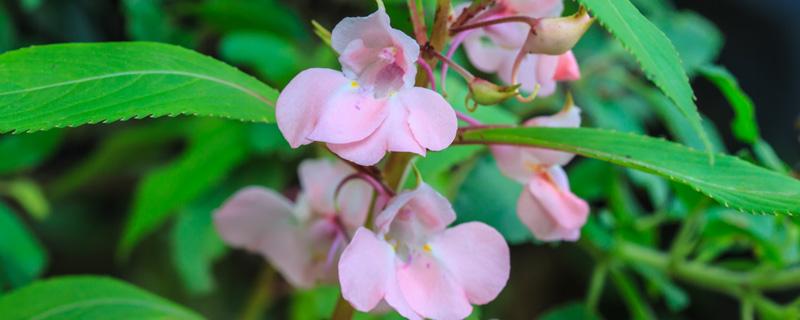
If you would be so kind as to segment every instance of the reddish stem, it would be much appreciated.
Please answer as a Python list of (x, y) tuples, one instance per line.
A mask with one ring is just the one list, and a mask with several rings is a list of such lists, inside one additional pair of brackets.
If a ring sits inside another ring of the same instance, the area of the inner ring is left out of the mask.
[(407, 3), (411, 17), (411, 21), (413, 26), (415, 37), (417, 41), (420, 45), (424, 44), (428, 42), (425, 23), (424, 20), (424, 12), (419, 11), (415, 0), (407, 0)]
[[(431, 67), (425, 60), (420, 57), (417, 61), (417, 62), (427, 74), (431, 87), (432, 91), (436, 91), (436, 83), (432, 68)], [(442, 80), (443, 82), (443, 87), (444, 85), (444, 80)]]

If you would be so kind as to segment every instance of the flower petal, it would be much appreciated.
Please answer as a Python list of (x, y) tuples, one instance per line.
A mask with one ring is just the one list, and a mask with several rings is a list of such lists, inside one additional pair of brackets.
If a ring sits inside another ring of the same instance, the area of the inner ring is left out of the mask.
[(350, 243), (345, 249), (340, 258), (338, 267), (339, 271), (339, 279), (343, 297), (352, 304), (355, 309), (366, 312), (374, 308), (383, 298), (386, 293), (388, 282), (393, 280), (395, 257), (392, 247), (387, 243), (378, 239), (372, 232), (364, 228), (359, 228)]
[(412, 133), (421, 146), (434, 151), (439, 151), (449, 146), (454, 140), (457, 130), (457, 119), (454, 110), (450, 105), (441, 95), (434, 91), (425, 88), (417, 87), (401, 90), (396, 96), (409, 112), (408, 123)]
[(580, 79), (580, 70), (576, 58), (571, 50), (561, 55), (560, 55), (554, 76), (554, 80), (559, 81), (575, 81)]
[(440, 261), (459, 283), (464, 290), (470, 302), (474, 304), (485, 304), (495, 299), (505, 286), (508, 280), (510, 272), (510, 257), (509, 248), (501, 234), (489, 226), (479, 222), (469, 222), (448, 229), (430, 241), (432, 255)]
[(325, 159), (309, 159), (301, 162), (298, 169), (298, 175), (303, 192), (310, 205), (313, 212), (319, 214), (331, 214), (335, 212), (334, 194), (337, 186), (346, 176), (355, 172), (352, 168), (339, 161), (335, 162)]
[(376, 216), (375, 221), (376, 230), (382, 233), (386, 233), (391, 225), (395, 220), (402, 209), (410, 215), (407, 220), (412, 221), (417, 225), (422, 227), (426, 233), (444, 230), (446, 226), (455, 221), (456, 216), (449, 201), (425, 183), (421, 183), (416, 190), (402, 192), (390, 201), (384, 210)]
[[(558, 127), (571, 128), (580, 127), (581, 119), (581, 109), (576, 106), (572, 106), (565, 110), (550, 116), (542, 116), (533, 118), (525, 122), (524, 125), (529, 127), (533, 126), (548, 127)], [(539, 148), (525, 148), (526, 152), (532, 157), (538, 160), (540, 164), (561, 166), (565, 165), (573, 159), (575, 155), (571, 153), (549, 149)]]
[(527, 150), (528, 148), (510, 145), (496, 145), (489, 147), (496, 161), (497, 166), (504, 175), (521, 183), (526, 184), (534, 173), (531, 167), (539, 163), (538, 159), (531, 157), (529, 152)]
[(228, 200), (223, 205), (214, 215), (215, 226), (224, 241), (232, 246), (241, 248), (260, 253), (294, 286), (305, 288), (312, 286), (315, 278), (308, 271), (310, 260), (308, 245), (293, 220), (292, 207), (290, 202), (282, 196), (271, 190), (259, 187), (248, 187), (238, 192)]
[(585, 224), (589, 211), (588, 203), (573, 194), (570, 190), (560, 188), (545, 173), (531, 180), (530, 184), (525, 188), (520, 196), (517, 209), (518, 217), (532, 232), (537, 239), (544, 241), (554, 241), (558, 240), (575, 241), (580, 235), (579, 230)]
[(340, 212), (339, 212), (341, 221), (349, 232), (354, 232), (365, 223), (374, 191), (366, 182), (359, 180), (352, 180), (345, 185), (340, 192), (337, 200), (339, 205)]
[(307, 137), (314, 129), (319, 118), (328, 104), (328, 100), (344, 85), (351, 83), (343, 74), (334, 70), (318, 68), (312, 68), (304, 71), (295, 76), (284, 89), (278, 98), (276, 105), (276, 118), (279, 129), (291, 146), (294, 148), (313, 142)]
[(512, 64), (516, 54), (513, 50), (502, 48), (492, 41), (486, 32), (481, 29), (477, 29), (467, 36), (463, 43), (465, 51), (470, 62), (478, 69), (484, 72), (490, 73), (498, 71), (504, 63)]
[(421, 253), (414, 256), (408, 264), (399, 267), (397, 271), (397, 280), (400, 291), (410, 307), (425, 318), (442, 319), (464, 319), (472, 312), (472, 308), (462, 287), (442, 264), (429, 254)]
[(330, 97), (320, 115), (316, 126), (307, 139), (338, 144), (354, 142), (364, 139), (375, 131), (383, 122), (389, 113), (385, 99), (374, 99), (370, 92), (361, 90), (350, 84), (345, 84), (338, 92)]
[(560, 15), (563, 10), (563, 0), (502, 0), (505, 2), (513, 9), (519, 13), (535, 18), (552, 17), (560, 16)]
[(408, 123), (409, 112), (400, 104), (398, 99), (389, 99), (387, 107), (389, 114), (381, 125), (369, 136), (362, 140), (344, 144), (339, 144), (329, 143), (328, 146), (330, 150), (343, 158), (361, 165), (369, 166), (375, 164), (381, 160), (387, 151), (402, 152), (410, 152), (422, 155), (425, 155), (425, 149), (415, 140)]

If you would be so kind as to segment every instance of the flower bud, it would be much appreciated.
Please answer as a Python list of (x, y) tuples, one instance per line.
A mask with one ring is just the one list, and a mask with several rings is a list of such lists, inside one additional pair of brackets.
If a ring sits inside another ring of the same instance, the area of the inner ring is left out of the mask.
[(482, 105), (495, 105), (503, 102), (504, 101), (517, 95), (520, 84), (508, 86), (500, 86), (486, 80), (478, 78), (476, 78), (469, 83), (469, 93), (468, 98), (470, 98), (476, 103)]
[(582, 5), (579, 10), (573, 15), (568, 17), (548, 18), (541, 19), (528, 36), (522, 49), (528, 53), (537, 54), (560, 55), (572, 49), (591, 25), (595, 19), (590, 17), (586, 9)]

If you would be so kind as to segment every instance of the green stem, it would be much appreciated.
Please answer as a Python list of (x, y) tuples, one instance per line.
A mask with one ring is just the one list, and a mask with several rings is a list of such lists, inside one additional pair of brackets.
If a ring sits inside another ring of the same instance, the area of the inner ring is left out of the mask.
[(242, 312), (240, 319), (245, 320), (254, 320), (261, 319), (270, 302), (272, 297), (271, 292), (275, 277), (275, 271), (268, 265), (261, 270), (258, 276), (254, 287)]
[(754, 320), (754, 306), (751, 300), (745, 298), (740, 301), (741, 307), (741, 319), (744, 320)]
[(604, 288), (605, 282), (608, 272), (608, 261), (600, 261), (595, 267), (591, 277), (588, 291), (586, 300), (587, 308), (593, 312), (597, 313), (597, 306), (600, 298), (602, 294)]
[(780, 290), (800, 287), (800, 267), (778, 271), (756, 271), (748, 272), (734, 271), (697, 262), (685, 261), (670, 266), (670, 256), (661, 252), (629, 242), (621, 241), (616, 244), (614, 256), (628, 263), (641, 263), (657, 269), (667, 274), (671, 274), (678, 279), (695, 284), (708, 289), (737, 297), (744, 289), (761, 290)]
[(704, 210), (708, 202), (706, 199), (703, 199), (692, 209), (687, 218), (680, 228), (677, 235), (673, 241), (670, 250), (670, 254), (671, 264), (674, 265), (686, 259), (694, 249), (695, 242), (694, 238), (700, 226), (701, 220), (703, 216)]
[(611, 278), (612, 280), (619, 290), (622, 297), (628, 307), (632, 319), (655, 319), (653, 312), (649, 306), (644, 301), (641, 294), (639, 293), (632, 280), (624, 273), (618, 269), (612, 268), (610, 272)]
[(395, 152), (389, 154), (384, 172), (384, 180), (388, 186), (396, 192), (403, 186), (409, 167), (409, 162), (413, 159), (414, 155), (410, 153), (401, 153)]
[(332, 320), (351, 320), (355, 311), (353, 307), (340, 295), (333, 313), (331, 317)]

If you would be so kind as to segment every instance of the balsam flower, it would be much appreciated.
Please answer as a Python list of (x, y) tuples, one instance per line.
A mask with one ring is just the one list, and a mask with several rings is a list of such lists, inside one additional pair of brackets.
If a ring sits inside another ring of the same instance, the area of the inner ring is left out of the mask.
[[(517, 204), (517, 216), (531, 231), (536, 238), (543, 241), (576, 241), (580, 236), (580, 229), (586, 222), (590, 208), (586, 202), (573, 194), (570, 190), (566, 174), (562, 167), (573, 158), (574, 154), (546, 149), (511, 146), (493, 146), (491, 149), (503, 174), (522, 183), (524, 187)], [(523, 125), (528, 126), (565, 127), (580, 127), (580, 109), (574, 105), (554, 115), (533, 118)]]
[(359, 180), (350, 181), (342, 187), (338, 199), (334, 199), (335, 190), (338, 184), (355, 171), (344, 163), (325, 160), (305, 160), (299, 167), (299, 178), (302, 189), (295, 204), (272, 190), (260, 187), (248, 187), (236, 193), (214, 214), (215, 227), (225, 242), (232, 246), (261, 254), (295, 287), (308, 288), (319, 282), (336, 282), (336, 262), (347, 240), (365, 221), (372, 194), (369, 185)]
[[(530, 27), (522, 23), (502, 23), (466, 31), (464, 46), (468, 59), (478, 69), (487, 73), (496, 73), (505, 83), (512, 84), (516, 57), (526, 42)], [(580, 78), (579, 66), (571, 50), (560, 55), (528, 54), (520, 62), (517, 82), (521, 84), (520, 90), (532, 93), (539, 84), (538, 95), (545, 96), (552, 94), (555, 90), (557, 81), (572, 81)], [(479, 17), (476, 22), (514, 16), (525, 16), (533, 18), (558, 17), (563, 9), (563, 0), (499, 0), (496, 6), (485, 14)]]
[(343, 296), (359, 311), (370, 311), (383, 300), (406, 318), (459, 319), (467, 317), (472, 311), (472, 304), (485, 304), (494, 299), (506, 284), (510, 273), (509, 249), (503, 237), (497, 231), (482, 223), (470, 222), (447, 228), (455, 219), (455, 214), (449, 202), (426, 184), (421, 184), (417, 189), (398, 194), (375, 219), (375, 232), (361, 227), (342, 254), (339, 264), (339, 277)]
[(372, 165), (380, 161), (387, 151), (408, 152), (425, 155), (426, 150), (440, 151), (450, 145), (455, 137), (457, 126), (456, 116), (449, 104), (437, 93), (429, 89), (413, 86), (417, 70), (415, 64), (419, 56), (419, 46), (414, 40), (398, 30), (391, 28), (387, 14), (381, 9), (366, 17), (344, 18), (332, 31), (331, 44), (338, 53), (343, 72), (328, 69), (314, 68), (303, 71), (290, 82), (278, 98), (276, 112), (278, 127), (293, 148), (316, 141), (326, 142), (330, 150), (343, 158), (362, 165)]

